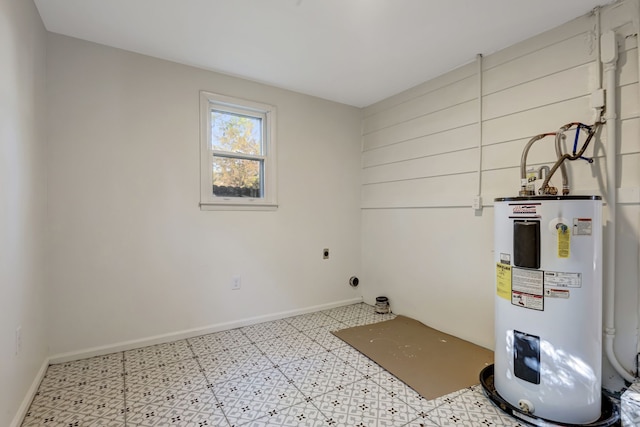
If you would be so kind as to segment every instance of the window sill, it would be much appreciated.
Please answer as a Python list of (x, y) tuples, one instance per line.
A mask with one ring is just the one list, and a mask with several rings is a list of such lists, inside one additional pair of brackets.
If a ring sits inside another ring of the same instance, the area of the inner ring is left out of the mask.
[(217, 203), (209, 202), (211, 203), (200, 202), (200, 210), (203, 211), (276, 211), (279, 205), (275, 203), (266, 203), (262, 202), (254, 203), (253, 202), (247, 203)]

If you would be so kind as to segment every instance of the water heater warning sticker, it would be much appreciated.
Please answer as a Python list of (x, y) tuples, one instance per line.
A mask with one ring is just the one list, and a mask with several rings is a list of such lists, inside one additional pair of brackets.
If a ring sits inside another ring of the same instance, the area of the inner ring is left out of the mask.
[(511, 299), (511, 266), (501, 263), (497, 263), (496, 268), (496, 295), (507, 300)]
[(533, 295), (514, 291), (512, 294), (512, 304), (526, 308), (542, 311), (544, 310), (544, 300), (542, 296)]
[(562, 226), (557, 228), (557, 254), (558, 258), (565, 258), (565, 259), (570, 257), (570, 247), (571, 233), (563, 223)]
[(544, 283), (546, 287), (567, 287), (578, 288), (582, 286), (581, 273), (556, 272), (548, 271), (544, 271)]
[(544, 282), (543, 271), (518, 268), (514, 267), (512, 270), (512, 287), (511, 298), (512, 304), (526, 308), (537, 310), (544, 310)]
[(554, 298), (559, 298), (568, 299), (570, 296), (570, 290), (566, 289), (546, 289), (545, 292), (545, 297)]
[(592, 218), (573, 218), (573, 235), (592, 235)]

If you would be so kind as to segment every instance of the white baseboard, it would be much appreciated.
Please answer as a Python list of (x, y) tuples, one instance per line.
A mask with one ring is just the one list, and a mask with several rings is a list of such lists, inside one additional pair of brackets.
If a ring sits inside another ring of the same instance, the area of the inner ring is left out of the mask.
[(93, 357), (153, 345), (160, 344), (193, 337), (251, 325), (285, 318), (317, 311), (325, 310), (342, 306), (359, 303), (363, 301), (362, 297), (356, 298), (298, 309), (281, 312), (220, 323), (203, 327), (186, 330), (139, 339), (122, 342), (104, 346), (95, 347), (83, 350), (53, 355), (48, 359), (48, 363), (54, 364), (61, 363)]
[(27, 412), (45, 374), (48, 367), (50, 363), (50, 359), (46, 358), (42, 364), (37, 374), (27, 392), (10, 425), (10, 427), (20, 427)]

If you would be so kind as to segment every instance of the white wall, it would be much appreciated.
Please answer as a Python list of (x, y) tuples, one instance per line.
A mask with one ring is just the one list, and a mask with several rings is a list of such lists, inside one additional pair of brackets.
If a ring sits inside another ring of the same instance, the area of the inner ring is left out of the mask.
[[(367, 302), (373, 302), (376, 295), (388, 295), (395, 312), (412, 316), (430, 325), (489, 348), (493, 347), (493, 309), (495, 269), (493, 265), (493, 199), (498, 196), (516, 196), (519, 188), (519, 165), (522, 148), (529, 138), (539, 133), (550, 132), (571, 121), (594, 122), (588, 96), (597, 86), (595, 16), (584, 16), (539, 36), (485, 57), (483, 61), (482, 97), (480, 93), (477, 63), (472, 63), (365, 109), (363, 122), (362, 193), (363, 292)], [(621, 137), (618, 186), (621, 195), (618, 217), (616, 318), (618, 331), (616, 346), (622, 364), (629, 369), (635, 369), (638, 317), (638, 269), (640, 158), (638, 92), (638, 52), (634, 27), (628, 22), (637, 16), (637, 0), (628, 0), (602, 10), (602, 30), (616, 29), (620, 46), (619, 100)], [(605, 160), (602, 137), (595, 144), (595, 163), (573, 162), (569, 165), (574, 194), (606, 194), (604, 184)], [(528, 156), (531, 165), (552, 164), (555, 159), (552, 139), (536, 144)], [(479, 190), (479, 178), (486, 207), (478, 214), (471, 209), (472, 200)], [(478, 122), (482, 125), (482, 175), (478, 175), (480, 130)], [(481, 120), (479, 98), (482, 102)]]
[[(31, 1), (0, 0), (0, 100), (0, 339), (0, 425), (8, 426), (16, 414), (23, 399), (47, 356), (45, 325), (44, 285), (46, 281), (45, 258), (45, 238), (47, 189), (46, 184), (46, 148), (44, 129), (45, 40), (46, 33), (36, 9)], [(15, 354), (15, 334), (18, 327), (22, 329), (22, 348), (19, 354)]]
[[(50, 255), (51, 270), (49, 336), (53, 355), (196, 328), (356, 298), (360, 294), (348, 285), (349, 276), (359, 273), (360, 253), (359, 163), (360, 159), (360, 110), (252, 82), (49, 33), (48, 42), (48, 132), (50, 144)], [(199, 204), (199, 90), (206, 90), (277, 106), (279, 209), (274, 212), (244, 212), (200, 211)], [(234, 292), (229, 288), (233, 275), (241, 275), (242, 289)], [(322, 248), (331, 249), (330, 260), (322, 260)]]
[[(73, 352), (180, 331), (345, 300), (363, 293), (370, 304), (382, 293), (390, 297), (394, 311), (490, 348), (493, 342), (492, 206), (477, 214), (469, 207), (478, 187), (478, 80), (474, 63), (365, 109), (363, 121), (358, 109), (203, 70), (167, 62), (45, 32), (32, 2), (0, 0), (0, 175), (1, 212), (0, 277), (3, 289), (0, 307), (0, 426), (9, 424), (47, 355)], [(529, 136), (572, 120), (592, 121), (587, 97), (595, 86), (594, 18), (583, 17), (545, 34), (484, 58), (482, 94), (482, 195), (488, 204), (496, 196), (516, 194), (520, 151)], [(199, 211), (199, 178), (198, 91), (203, 89), (278, 105), (279, 209), (275, 212)], [(635, 13), (636, 0), (628, 0), (603, 10), (603, 29), (618, 28), (621, 47), (620, 95), (621, 119), (618, 236), (617, 350), (623, 365), (632, 369), (637, 348), (640, 130), (638, 103), (638, 55), (634, 28), (626, 23)], [(605, 192), (601, 182), (592, 175), (604, 169), (603, 148), (596, 145), (593, 169), (581, 163), (569, 166), (578, 193)], [(546, 147), (536, 147), (529, 156), (533, 164), (550, 163), (554, 156)], [(14, 356), (15, 328), (22, 325), (23, 353)], [(347, 286), (347, 278), (358, 273), (363, 279), (357, 291)], [(231, 292), (229, 284), (233, 275), (242, 275), (242, 290)], [(329, 246), (332, 259), (323, 262), (320, 250)]]

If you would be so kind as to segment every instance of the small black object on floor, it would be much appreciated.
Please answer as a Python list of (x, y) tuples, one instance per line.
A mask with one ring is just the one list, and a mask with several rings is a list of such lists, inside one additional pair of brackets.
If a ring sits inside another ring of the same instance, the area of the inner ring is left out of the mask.
[(494, 365), (492, 364), (483, 369), (480, 374), (480, 382), (483, 388), (485, 395), (502, 411), (524, 423), (540, 427), (607, 427), (620, 425), (620, 414), (618, 408), (609, 397), (603, 394), (602, 401), (601, 417), (597, 421), (587, 424), (575, 424), (561, 423), (561, 424), (525, 413), (509, 403), (500, 396), (495, 389), (494, 382)]

